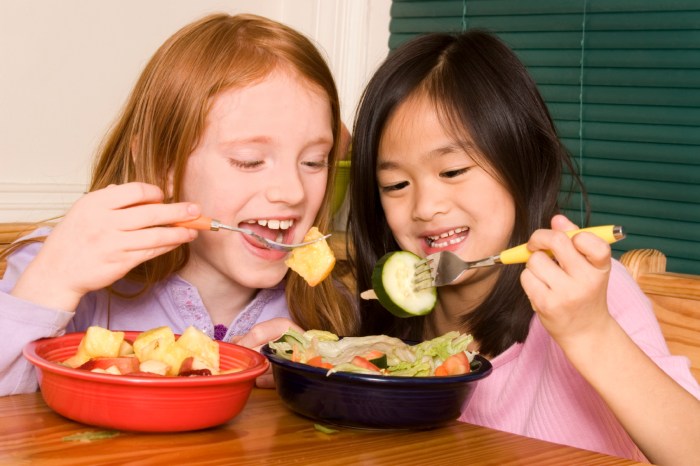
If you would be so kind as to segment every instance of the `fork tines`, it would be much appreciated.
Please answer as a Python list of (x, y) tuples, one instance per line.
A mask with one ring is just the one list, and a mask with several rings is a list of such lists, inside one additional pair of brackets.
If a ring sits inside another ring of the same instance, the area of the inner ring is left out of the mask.
[(427, 258), (415, 264), (414, 278), (413, 283), (414, 287), (414, 291), (420, 291), (434, 286), (434, 282), (436, 271), (432, 264), (434, 261), (432, 257), (428, 256)]

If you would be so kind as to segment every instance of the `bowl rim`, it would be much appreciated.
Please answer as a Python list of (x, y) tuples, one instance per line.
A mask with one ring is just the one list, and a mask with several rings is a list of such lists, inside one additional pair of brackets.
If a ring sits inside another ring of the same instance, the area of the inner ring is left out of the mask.
[(274, 365), (306, 372), (318, 376), (328, 376), (328, 380), (363, 382), (379, 385), (446, 385), (479, 380), (489, 375), (493, 369), (491, 362), (482, 356), (477, 354), (474, 358), (481, 363), (480, 369), (465, 374), (442, 376), (395, 376), (364, 374), (348, 372), (334, 372), (328, 375), (328, 369), (311, 366), (307, 364), (295, 362), (282, 357), (273, 352), (267, 343), (261, 350), (261, 354), (267, 357)]
[[(147, 387), (167, 387), (186, 386), (191, 387), (224, 385), (253, 379), (265, 372), (270, 366), (269, 360), (259, 353), (249, 348), (226, 342), (215, 340), (220, 346), (235, 347), (236, 351), (244, 353), (251, 357), (255, 364), (250, 367), (237, 372), (207, 376), (189, 377), (165, 376), (141, 376), (103, 374), (64, 366), (39, 356), (38, 351), (42, 346), (51, 342), (55, 343), (84, 336), (86, 332), (71, 332), (61, 336), (43, 338), (27, 343), (23, 349), (23, 356), (38, 369), (55, 374), (86, 381), (107, 383), (117, 385), (123, 385)], [(126, 337), (135, 337), (143, 331), (123, 331)]]

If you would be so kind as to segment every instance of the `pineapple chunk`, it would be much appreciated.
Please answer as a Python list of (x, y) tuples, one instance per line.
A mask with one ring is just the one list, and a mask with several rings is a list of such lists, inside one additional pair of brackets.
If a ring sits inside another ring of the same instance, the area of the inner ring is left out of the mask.
[(169, 327), (165, 326), (149, 330), (141, 333), (134, 342), (133, 347), (136, 355), (140, 361), (153, 360), (161, 361), (169, 366), (168, 375), (177, 375), (183, 360), (190, 356), (190, 352), (181, 346), (176, 344), (175, 337), (172, 331)]
[(133, 347), (128, 341), (124, 340), (121, 344), (119, 351), (119, 356), (127, 356), (134, 355), (134, 352)]
[(78, 347), (76, 354), (64, 362), (64, 364), (74, 368), (80, 366), (92, 358), (101, 357), (117, 357), (124, 340), (124, 332), (116, 332), (96, 326), (90, 326), (87, 330)]
[(140, 333), (133, 343), (133, 349), (140, 361), (143, 361), (154, 358), (148, 357), (152, 352), (157, 351), (162, 347), (166, 347), (175, 342), (175, 336), (171, 329), (167, 326), (162, 326)]
[[(286, 261), (285, 264), (305, 279), (309, 286), (315, 286), (325, 279), (331, 273), (336, 261), (335, 257), (325, 239), (312, 244), (293, 249)], [(312, 227), (305, 236), (303, 242), (310, 241), (323, 236), (317, 227)]]
[(220, 361), (218, 344), (207, 335), (197, 328), (189, 326), (178, 339), (176, 343), (184, 349), (185, 349), (193, 356), (203, 361), (208, 368), (218, 370)]

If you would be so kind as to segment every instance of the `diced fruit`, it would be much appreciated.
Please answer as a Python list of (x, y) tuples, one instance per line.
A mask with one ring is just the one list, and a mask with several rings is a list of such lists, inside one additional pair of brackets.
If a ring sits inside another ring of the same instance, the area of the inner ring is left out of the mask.
[(213, 369), (219, 367), (219, 345), (207, 335), (195, 327), (189, 326), (178, 339), (176, 344), (188, 351), (192, 355), (196, 355), (196, 357), (204, 363), (204, 367), (198, 367), (195, 369)]
[[(291, 252), (285, 262), (286, 265), (303, 277), (310, 286), (315, 286), (325, 279), (331, 273), (336, 261), (335, 257), (325, 239), (309, 245), (296, 248)], [(316, 227), (312, 227), (305, 236), (303, 242), (311, 241), (324, 235)]]
[(168, 375), (177, 375), (183, 360), (191, 354), (186, 349), (176, 344), (174, 335), (170, 327), (164, 326), (141, 333), (135, 340), (133, 345), (135, 353), (141, 362), (151, 359), (161, 361), (169, 367), (168, 371)]
[(119, 370), (116, 366), (111, 366), (105, 369), (99, 368), (95, 368), (90, 371), (92, 372), (105, 374), (116, 375), (122, 375)]
[(435, 375), (458, 375), (465, 374), (470, 372), (470, 365), (468, 357), (463, 351), (450, 356), (444, 361), (442, 365), (438, 366), (435, 371)]
[(114, 332), (107, 329), (96, 326), (90, 326), (87, 330), (78, 347), (76, 354), (63, 363), (71, 367), (78, 367), (85, 363), (92, 358), (101, 357), (117, 357), (119, 354), (119, 350), (124, 339), (124, 332)]
[(157, 350), (162, 346), (168, 346), (176, 341), (174, 334), (170, 328), (166, 326), (162, 326), (140, 333), (133, 343), (133, 348), (136, 355), (142, 360), (152, 359), (148, 357), (143, 353), (148, 353)]
[(118, 354), (120, 356), (126, 356), (133, 355), (135, 354), (133, 348), (133, 347), (128, 341), (124, 340), (123, 340), (120, 346)]
[(209, 365), (203, 360), (197, 356), (191, 356), (184, 359), (182, 362), (178, 375), (191, 375), (194, 373), (204, 372), (208, 372), (207, 376), (208, 375), (216, 374), (217, 372), (215, 368)]
[(372, 276), (372, 286), (380, 303), (391, 313), (402, 318), (425, 315), (431, 312), (437, 303), (437, 292), (435, 286), (417, 291), (414, 286), (415, 266), (422, 258), (408, 251), (396, 251), (384, 255), (375, 265)]
[(138, 375), (206, 375), (219, 374), (219, 345), (204, 333), (191, 326), (176, 340), (170, 327), (164, 326), (145, 331), (139, 334), (132, 344), (124, 340), (124, 332), (114, 332), (98, 327), (90, 327), (78, 346), (76, 354), (62, 363), (70, 367), (106, 373)]
[(96, 369), (107, 370), (113, 366), (117, 369), (119, 374), (128, 374), (139, 370), (139, 360), (133, 356), (127, 356), (123, 357), (100, 357), (92, 358), (77, 368), (83, 370), (92, 370)]
[(160, 375), (167, 375), (169, 370), (169, 366), (164, 362), (159, 360), (150, 359), (144, 361), (140, 363), (139, 367), (139, 371), (146, 373)]

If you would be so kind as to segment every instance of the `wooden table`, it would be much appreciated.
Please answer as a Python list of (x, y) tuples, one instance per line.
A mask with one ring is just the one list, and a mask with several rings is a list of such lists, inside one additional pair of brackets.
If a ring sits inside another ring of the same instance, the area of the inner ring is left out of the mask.
[(73, 422), (53, 412), (44, 402), (39, 393), (0, 397), (0, 464), (47, 464), (68, 466), (110, 464), (168, 465), (197, 464), (217, 465), (304, 464), (373, 465), (377, 464), (426, 465), (453, 464), (532, 465), (592, 464), (599, 465), (627, 465), (636, 463), (622, 459), (457, 422), (442, 428), (423, 431), (372, 431), (338, 428), (336, 433), (326, 434), (315, 429), (314, 422), (299, 416), (286, 409), (273, 390), (255, 389), (242, 413), (226, 425), (202, 431), (172, 434), (143, 434), (123, 432), (114, 437), (101, 440), (85, 441), (68, 440), (68, 436), (100, 429)]

